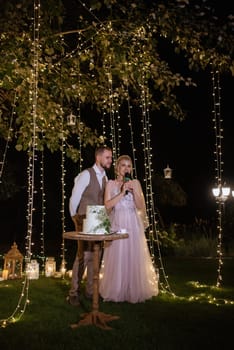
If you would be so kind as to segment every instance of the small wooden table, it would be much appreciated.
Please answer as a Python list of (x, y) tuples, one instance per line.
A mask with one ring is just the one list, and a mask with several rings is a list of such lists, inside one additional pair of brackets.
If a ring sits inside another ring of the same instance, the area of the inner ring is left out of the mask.
[(78, 323), (70, 325), (73, 329), (84, 325), (95, 325), (103, 329), (112, 329), (105, 323), (113, 320), (119, 319), (119, 316), (110, 315), (99, 311), (99, 258), (100, 242), (105, 241), (112, 241), (114, 240), (128, 238), (129, 234), (125, 233), (118, 234), (118, 233), (99, 235), (101, 234), (84, 234), (74, 231), (66, 232), (62, 235), (65, 239), (78, 240), (93, 241), (94, 243), (93, 270), (94, 268), (93, 275), (93, 288), (92, 311), (81, 315), (82, 319)]

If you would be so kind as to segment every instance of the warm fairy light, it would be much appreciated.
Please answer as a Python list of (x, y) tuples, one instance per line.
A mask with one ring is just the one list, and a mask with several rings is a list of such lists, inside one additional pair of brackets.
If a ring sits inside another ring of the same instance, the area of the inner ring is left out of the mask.
[(41, 229), (40, 238), (41, 246), (40, 257), (42, 261), (42, 270), (44, 274), (45, 258), (45, 244), (44, 240), (45, 226), (45, 202), (46, 202), (45, 198), (45, 194), (44, 175), (44, 151), (42, 151), (41, 154), (41, 163), (40, 174), (41, 180), (40, 178), (41, 185), (41, 189), (40, 187), (41, 193), (41, 216), (42, 214), (41, 223)]
[[(35, 170), (35, 163), (37, 160), (36, 152), (37, 146), (37, 138), (36, 133), (37, 127), (36, 123), (37, 117), (38, 84), (39, 62), (39, 57), (40, 47), (39, 40), (40, 18), (40, 0), (34, 0), (33, 32), (33, 38), (31, 51), (33, 58), (33, 66), (31, 72), (31, 83), (29, 93), (29, 102), (31, 106), (31, 124), (33, 132), (32, 141), (28, 149), (28, 167), (27, 171), (28, 177), (28, 193), (27, 216), (27, 234), (25, 240), (25, 245), (26, 253), (25, 260), (27, 264), (31, 261), (32, 251), (32, 244), (33, 214), (35, 210), (34, 205), (35, 186), (34, 182)], [(18, 304), (11, 316), (3, 320), (0, 320), (0, 325), (5, 328), (10, 323), (18, 321), (22, 317), (29, 302), (28, 294), (29, 286), (29, 280), (25, 274), (25, 278)]]
[[(164, 268), (159, 241), (159, 234), (156, 217), (157, 212), (154, 203), (154, 196), (152, 182), (152, 176), (154, 172), (152, 164), (151, 130), (150, 113), (150, 98), (145, 75), (144, 68), (142, 68), (142, 83), (140, 84), (141, 90), (141, 105), (140, 105), (142, 113), (142, 142), (144, 155), (145, 183), (146, 203), (148, 219), (150, 224), (147, 232), (149, 247), (154, 264), (156, 265), (154, 249), (157, 248), (159, 263), (158, 275), (163, 277), (160, 280), (160, 291), (167, 291), (170, 295), (174, 294), (172, 291)], [(164, 283), (161, 281), (164, 280)]]
[(116, 133), (116, 118), (114, 104), (114, 100), (113, 85), (112, 81), (111, 62), (112, 58), (110, 54), (107, 61), (107, 74), (109, 85), (109, 92), (108, 109), (110, 120), (111, 141), (112, 147), (113, 158), (114, 162), (115, 162), (119, 155), (119, 146), (118, 139)]
[[(78, 60), (77, 71), (78, 80), (77, 82), (78, 86), (77, 87), (78, 97), (77, 114), (78, 134), (79, 154), (79, 167), (78, 171), (81, 172), (82, 170), (83, 162), (82, 153), (83, 155), (82, 148), (82, 128), (83, 124), (81, 118), (81, 80), (82, 76), (80, 68), (80, 63)], [(80, 53), (82, 49), (82, 39), (81, 32), (78, 32), (78, 42), (77, 47), (78, 53)]]
[(137, 173), (136, 160), (136, 151), (134, 143), (134, 135), (133, 128), (131, 110), (132, 112), (132, 106), (130, 100), (129, 89), (128, 82), (129, 81), (125, 80), (125, 83), (127, 87), (127, 97), (128, 111), (128, 115), (130, 134), (130, 142), (132, 151), (133, 169), (133, 173), (136, 178), (137, 178)]
[(17, 98), (16, 92), (14, 96), (14, 101), (12, 106), (12, 110), (10, 119), (8, 131), (7, 138), (4, 151), (3, 150), (2, 161), (0, 161), (0, 184), (2, 181), (2, 177), (5, 164), (7, 153), (9, 147), (9, 143), (11, 139), (11, 135), (13, 130), (12, 127), (13, 120), (15, 115), (15, 110)]
[(230, 193), (230, 188), (228, 187), (222, 186), (223, 180), (222, 181), (223, 170), (222, 149), (223, 132), (221, 112), (221, 99), (220, 90), (221, 92), (220, 82), (219, 71), (216, 70), (211, 72), (212, 74), (212, 85), (213, 107), (213, 111), (212, 109), (214, 126), (215, 138), (215, 168), (216, 172), (215, 179), (217, 183), (217, 188), (213, 188), (213, 193), (216, 199), (217, 207), (217, 232), (218, 236), (217, 249), (218, 264), (217, 271), (217, 277), (216, 286), (220, 287), (222, 280), (221, 268), (223, 264), (222, 255), (222, 248), (223, 226), (224, 206), (227, 198)]
[(13, 323), (20, 320), (24, 313), (26, 308), (29, 303), (29, 297), (28, 299), (29, 291), (29, 280), (25, 275), (25, 279), (24, 279), (20, 297), (19, 298), (18, 303), (15, 309), (11, 315), (5, 319), (0, 319), (0, 326), (3, 328), (5, 328), (8, 324)]
[[(65, 167), (65, 151), (64, 136), (62, 139), (61, 162), (61, 215), (62, 233), (62, 237), (61, 252), (61, 256), (63, 264), (65, 264), (65, 241), (63, 237), (63, 233), (66, 231), (65, 222), (65, 201), (66, 197), (65, 188), (65, 176), (66, 172)], [(61, 114), (61, 128), (63, 131), (64, 133), (63, 126), (63, 118)], [(46, 263), (46, 276), (47, 274), (47, 261)], [(56, 271), (56, 267), (55, 269), (54, 273)], [(65, 268), (65, 265), (62, 267)]]

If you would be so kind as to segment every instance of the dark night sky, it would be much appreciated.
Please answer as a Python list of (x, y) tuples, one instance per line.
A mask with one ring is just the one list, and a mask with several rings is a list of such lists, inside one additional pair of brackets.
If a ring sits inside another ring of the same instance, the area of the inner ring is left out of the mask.
[[(155, 161), (162, 169), (168, 162), (173, 171), (173, 176), (175, 179), (189, 195), (189, 202), (195, 214), (203, 216), (208, 216), (212, 214), (213, 206), (213, 198), (211, 193), (211, 189), (215, 184), (216, 167), (214, 151), (215, 151), (215, 135), (212, 111), (213, 107), (212, 100), (212, 92), (211, 79), (208, 74), (200, 75), (197, 80), (198, 87), (184, 94), (184, 99), (190, 112), (188, 118), (181, 122), (168, 118), (164, 118), (157, 122), (155, 128), (156, 137), (155, 138)], [(232, 104), (234, 87), (234, 79), (230, 77), (226, 77), (221, 80), (221, 114), (223, 121), (223, 134), (224, 138), (222, 143), (223, 155), (223, 178), (229, 185), (234, 186), (234, 166), (232, 153), (234, 149), (233, 138), (234, 129)]]

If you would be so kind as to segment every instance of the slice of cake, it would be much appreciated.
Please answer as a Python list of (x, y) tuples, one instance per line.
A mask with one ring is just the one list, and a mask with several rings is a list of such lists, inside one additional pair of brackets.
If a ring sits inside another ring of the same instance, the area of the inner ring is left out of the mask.
[(110, 234), (110, 221), (106, 211), (106, 209), (104, 205), (88, 205), (86, 209), (86, 219), (83, 220), (83, 233), (90, 234)]

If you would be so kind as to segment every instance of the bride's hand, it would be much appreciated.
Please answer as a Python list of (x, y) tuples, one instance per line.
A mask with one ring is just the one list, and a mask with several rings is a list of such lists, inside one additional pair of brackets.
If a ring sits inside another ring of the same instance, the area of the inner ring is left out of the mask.
[(125, 184), (125, 190), (128, 191), (133, 192), (134, 187), (133, 182), (134, 181), (130, 180), (126, 182), (125, 182), (124, 186)]

